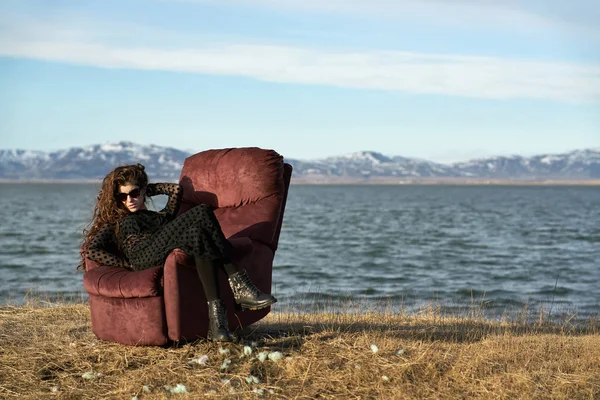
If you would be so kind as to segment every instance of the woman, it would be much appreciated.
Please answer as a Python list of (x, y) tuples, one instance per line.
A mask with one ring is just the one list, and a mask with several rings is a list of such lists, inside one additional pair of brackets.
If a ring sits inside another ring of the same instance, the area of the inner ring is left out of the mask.
[[(82, 247), (82, 258), (88, 258), (104, 265), (140, 270), (162, 265), (170, 252), (177, 247), (192, 256), (208, 302), (209, 318), (209, 327), (207, 336), (208, 340), (228, 342), (233, 340), (228, 324), (224, 302), (220, 300), (217, 269), (222, 268), (226, 273), (237, 304), (243, 309), (260, 309), (269, 306), (277, 301), (272, 295), (261, 292), (251, 281), (245, 270), (240, 270), (231, 262), (231, 246), (224, 236), (220, 226), (210, 207), (206, 205), (199, 205), (176, 217), (182, 195), (182, 188), (179, 184), (165, 183), (149, 184), (144, 165), (138, 164), (118, 167), (105, 177), (97, 201), (92, 219), (84, 233), (84, 243)], [(165, 208), (158, 213), (146, 209), (145, 198), (165, 193), (169, 198)], [(124, 258), (107, 250), (109, 245), (115, 241)]]

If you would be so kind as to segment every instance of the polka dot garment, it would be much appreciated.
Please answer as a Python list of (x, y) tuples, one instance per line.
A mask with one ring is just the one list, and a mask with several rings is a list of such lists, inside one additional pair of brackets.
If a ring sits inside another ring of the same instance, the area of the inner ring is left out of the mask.
[(220, 259), (226, 264), (231, 262), (230, 258), (231, 246), (224, 236), (217, 220), (211, 208), (206, 205), (198, 205), (180, 216), (175, 217), (181, 199), (182, 189), (178, 184), (161, 183), (147, 185), (147, 195), (166, 194), (170, 196), (165, 208), (159, 212), (141, 210), (130, 214), (120, 222), (117, 237), (120, 247), (129, 261), (120, 259), (104, 250), (111, 236), (114, 237), (114, 227), (107, 227), (100, 232), (97, 239), (91, 242), (86, 253), (87, 257), (104, 265), (129, 266), (135, 270), (141, 270), (161, 265), (172, 250), (178, 247), (190, 255), (211, 260)]
[(85, 252), (85, 257), (89, 259), (97, 262), (102, 265), (111, 266), (124, 267), (129, 268), (129, 263), (124, 259), (117, 256), (114, 251), (117, 248), (115, 240), (115, 225), (105, 225), (89, 243)]

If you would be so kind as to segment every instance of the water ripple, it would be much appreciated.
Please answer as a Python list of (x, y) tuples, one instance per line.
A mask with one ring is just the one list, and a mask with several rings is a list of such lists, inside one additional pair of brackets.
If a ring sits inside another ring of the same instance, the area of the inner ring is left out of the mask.
[[(447, 311), (468, 309), (475, 303), (496, 315), (528, 305), (548, 305), (576, 311), (582, 315), (597, 315), (600, 309), (600, 271), (598, 267), (600, 234), (600, 192), (596, 187), (396, 186), (291, 186), (273, 272), (273, 289), (281, 307), (293, 305), (309, 309), (336, 300), (343, 306), (350, 300), (375, 302), (373, 307), (417, 307), (431, 301), (440, 303)], [(0, 300), (19, 299), (32, 289), (52, 297), (62, 293), (76, 295), (82, 292), (82, 275), (75, 272), (82, 230), (90, 217), (98, 187), (94, 185), (60, 184), (0, 184)]]

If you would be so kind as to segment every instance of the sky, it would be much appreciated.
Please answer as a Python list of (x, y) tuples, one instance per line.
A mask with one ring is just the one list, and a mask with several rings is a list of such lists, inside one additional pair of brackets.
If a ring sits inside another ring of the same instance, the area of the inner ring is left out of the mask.
[(560, 153), (582, 148), (600, 148), (600, 2), (594, 0), (276, 0), (1, 0), (0, 5), (0, 149), (54, 150), (122, 141), (167, 146), (195, 152), (213, 148), (256, 146), (274, 149), (287, 158), (316, 159), (364, 150), (441, 162), (452, 162), (498, 155)]

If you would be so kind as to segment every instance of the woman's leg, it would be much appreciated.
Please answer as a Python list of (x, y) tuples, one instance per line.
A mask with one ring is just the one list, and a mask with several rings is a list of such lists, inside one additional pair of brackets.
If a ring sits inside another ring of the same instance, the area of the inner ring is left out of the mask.
[(228, 280), (233, 293), (236, 304), (243, 310), (247, 309), (256, 310), (264, 308), (269, 306), (278, 300), (270, 294), (265, 293), (256, 287), (244, 269), (240, 269), (233, 263), (224, 264), (221, 260), (214, 260), (215, 269), (220, 268), (224, 269), (228, 276)]
[(198, 205), (177, 218), (183, 217), (191, 213), (190, 217), (194, 219), (192, 230), (195, 235), (192, 239), (196, 248), (195, 249), (200, 255), (204, 253), (212, 259), (219, 259), (225, 264), (231, 264), (231, 253), (232, 247), (229, 241), (225, 238), (220, 225), (214, 213), (211, 208), (205, 205)]
[(135, 254), (140, 256), (140, 262), (154, 266), (159, 262), (163, 261), (173, 249), (178, 248), (191, 255), (196, 255), (206, 259), (220, 259), (227, 263), (231, 263), (231, 244), (226, 239), (210, 207), (203, 205), (199, 205), (180, 215), (162, 226), (160, 230), (148, 238), (143, 240), (143, 244), (136, 244)]
[(217, 257), (211, 257), (216, 265), (215, 268), (222, 268), (226, 273), (235, 298), (236, 303), (243, 309), (255, 310), (264, 308), (269, 306), (277, 301), (272, 295), (260, 291), (253, 283), (247, 274), (245, 270), (237, 268), (232, 262), (231, 253), (231, 245), (224, 235), (218, 221), (211, 208), (206, 206), (201, 205), (195, 207), (179, 217), (180, 218), (191, 212), (189, 218), (193, 218), (196, 224), (190, 227), (190, 230), (195, 237), (193, 237), (196, 251), (200, 254), (212, 255), (220, 255)]
[(240, 271), (236, 265), (231, 262), (226, 263), (226, 264), (221, 261), (218, 261), (220, 267), (226, 272), (227, 276), (230, 276)]
[(211, 301), (216, 300), (220, 298), (217, 271), (213, 263), (209, 260), (195, 256), (194, 259), (197, 272), (204, 289), (205, 294), (207, 301)]
[(195, 265), (207, 299), (209, 320), (209, 325), (207, 335), (207, 339), (222, 342), (230, 342), (234, 340), (228, 327), (225, 304), (220, 298), (217, 271), (212, 261), (195, 255)]
[(264, 308), (276, 302), (274, 297), (257, 289), (248, 276), (245, 270), (240, 270), (232, 263), (231, 252), (231, 245), (224, 235), (218, 221), (211, 208), (205, 205), (198, 205), (173, 220), (164, 226), (159, 233), (153, 235), (151, 245), (170, 250), (174, 248), (182, 248), (186, 253), (196, 255), (200, 258), (214, 260), (215, 269), (222, 268), (226, 273), (236, 301), (243, 309), (259, 309)]
[(150, 268), (162, 264), (170, 252), (178, 247), (188, 254), (198, 255), (206, 259), (220, 259), (227, 263), (231, 263), (231, 244), (227, 241), (211, 208), (205, 205), (199, 205), (184, 213), (162, 226), (160, 230), (149, 237), (135, 244), (128, 252), (129, 261), (138, 269)]

